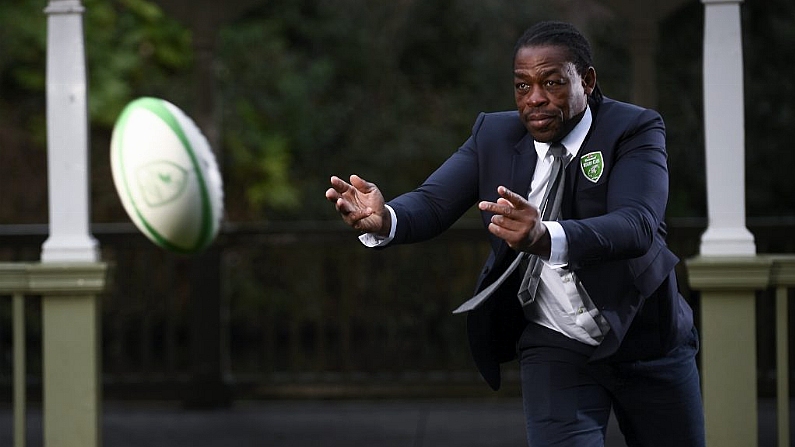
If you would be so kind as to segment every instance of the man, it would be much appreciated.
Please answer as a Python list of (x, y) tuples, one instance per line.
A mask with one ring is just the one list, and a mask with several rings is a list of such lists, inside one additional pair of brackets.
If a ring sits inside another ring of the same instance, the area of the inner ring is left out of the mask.
[[(514, 55), (515, 98), (518, 111), (480, 114), (469, 139), (418, 188), (387, 203), (375, 185), (353, 175), (348, 183), (334, 176), (326, 195), (349, 225), (361, 232), (365, 245), (384, 246), (421, 241), (439, 234), (477, 203), (493, 249), (477, 283), (477, 292), (491, 287), (461, 307), (468, 312), (468, 334), (473, 357), (484, 379), (496, 390), (500, 385), (500, 363), (519, 358), (528, 443), (532, 446), (602, 446), (611, 408), (629, 446), (703, 446), (705, 442), (698, 374), (695, 359), (698, 343), (690, 307), (678, 292), (674, 266), (679, 260), (666, 248), (664, 214), (668, 192), (664, 123), (656, 112), (603, 97), (598, 86), (588, 41), (570, 24), (544, 21), (527, 30), (517, 43)], [(562, 198), (554, 200), (557, 171), (556, 164), (564, 164)]]

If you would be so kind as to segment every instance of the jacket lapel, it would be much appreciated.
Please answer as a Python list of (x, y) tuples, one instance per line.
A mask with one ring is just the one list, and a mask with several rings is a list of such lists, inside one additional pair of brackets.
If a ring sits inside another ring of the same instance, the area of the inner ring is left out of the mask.
[[(516, 193), (522, 195), (526, 198), (529, 191), (533, 173), (537, 162), (537, 156), (532, 138), (528, 132), (514, 147), (515, 152), (512, 159), (510, 184), (506, 186)], [(503, 242), (499, 246), (495, 256), (495, 263), (499, 264), (510, 250), (507, 244)]]
[(514, 148), (515, 153), (513, 157), (512, 167), (511, 184), (508, 186), (515, 192), (526, 197), (529, 192), (530, 185), (537, 161), (537, 155), (532, 138), (528, 132), (517, 144)]
[(566, 176), (566, 188), (564, 191), (564, 196), (561, 211), (561, 219), (571, 218), (573, 214), (574, 210), (573, 206), (575, 197), (580, 186), (580, 170), (582, 156), (592, 151), (592, 148), (600, 146), (600, 143), (593, 141), (598, 141), (600, 137), (593, 138), (594, 134), (596, 133), (600, 104), (590, 101), (589, 103), (592, 115), (592, 121), (591, 126), (576, 156), (571, 161), (567, 167)]
[(566, 170), (566, 183), (564, 191), (563, 202), (561, 205), (561, 219), (569, 218), (572, 214), (573, 210), (574, 197), (578, 183), (580, 159), (587, 147), (588, 138), (586, 140), (581, 147), (576, 156), (569, 163)]

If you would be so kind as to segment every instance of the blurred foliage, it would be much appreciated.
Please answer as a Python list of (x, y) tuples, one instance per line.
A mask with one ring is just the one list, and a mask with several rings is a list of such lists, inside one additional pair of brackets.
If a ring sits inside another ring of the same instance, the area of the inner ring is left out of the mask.
[[(795, 152), (788, 145), (795, 137), (795, 79), (788, 75), (792, 70), (795, 56), (795, 4), (789, 0), (772, 0), (765, 2), (743, 2), (742, 7), (745, 107), (746, 212), (749, 216), (776, 217), (795, 217), (795, 193), (790, 172), (795, 162)], [(666, 120), (668, 131), (669, 164), (671, 173), (671, 196), (669, 202), (669, 216), (706, 216), (703, 112), (702, 45), (692, 45), (703, 37), (703, 5), (694, 2), (686, 6), (666, 20), (660, 28), (660, 110)]]
[(795, 150), (790, 146), (795, 138), (795, 78), (791, 75), (795, 66), (795, 3), (790, 0), (774, 0), (765, 2), (750, 2), (743, 5), (746, 131), (747, 213), (753, 216), (795, 216), (795, 189), (792, 173), (795, 162)]
[(0, 78), (0, 124), (5, 128), (17, 129), (27, 134), (40, 145), (44, 145), (44, 102), (46, 47), (46, 20), (42, 11), (43, 3), (20, 0), (0, 2)]
[(346, 176), (353, 171), (378, 183), (388, 197), (415, 186), (465, 139), (478, 111), (511, 108), (511, 54), (514, 40), (528, 22), (543, 17), (540, 8), (509, 1), (515, 8), (470, 0), (427, 2), (411, 1), (376, 3), (359, 0), (329, 1), (303, 1), (271, 0), (221, 31), (218, 53), (227, 182), (245, 184), (251, 209), (241, 219), (317, 219), (334, 214), (322, 196), (331, 174)]
[[(377, 2), (362, 0), (268, 0), (222, 27), (213, 43), (215, 91), (197, 90), (195, 44), (187, 25), (166, 16), (154, 0), (85, 0), (84, 23), (89, 74), (93, 172), (94, 221), (125, 220), (111, 185), (106, 153), (111, 127), (122, 106), (139, 95), (160, 96), (184, 107), (190, 116), (204, 94), (216, 105), (218, 140), (230, 221), (333, 219), (334, 212), (322, 196), (330, 176), (356, 173), (379, 184), (387, 199), (416, 186), (466, 139), (478, 112), (512, 109), (511, 60), (514, 41), (530, 23), (558, 16), (556, 1), (537, 2), (457, 0)], [(795, 154), (785, 146), (795, 135), (790, 122), (795, 114), (795, 82), (788, 76), (795, 54), (795, 5), (789, 0), (742, 3), (745, 30), (748, 211), (751, 215), (795, 215), (795, 191), (788, 176)], [(670, 217), (705, 216), (701, 72), (703, 5), (693, 1), (661, 23), (658, 55), (659, 108), (667, 123), (671, 174)], [(45, 1), (6, 0), (0, 3), (0, 141), (3, 164), (23, 163), (22, 173), (2, 180), (0, 191), (21, 182), (46, 183), (41, 159), (30, 156), (44, 152), (44, 127), (46, 18), (42, 11)], [(628, 100), (631, 89), (627, 23), (618, 16), (602, 16), (586, 30), (594, 46), (595, 60), (604, 94), (620, 100)], [(0, 220), (42, 220), (47, 208), (40, 189), (31, 188), (31, 197), (17, 202), (0, 192)]]
[(706, 196), (703, 109), (702, 69), (704, 5), (694, 2), (677, 11), (661, 24), (660, 29), (658, 62), (659, 66), (658, 77), (659, 87), (658, 92), (659, 110), (666, 122), (667, 142), (670, 185), (668, 215), (678, 217), (706, 216)]
[(184, 76), (189, 73), (193, 63), (190, 33), (180, 24), (165, 15), (158, 5), (149, 0), (83, 0), (86, 9), (84, 27), (90, 82), (89, 107), (92, 124), (105, 128), (112, 127), (122, 108), (135, 97), (143, 95), (164, 97), (178, 104), (183, 100), (174, 90), (179, 84), (174, 82), (176, 76)]
[[(108, 156), (111, 129), (122, 108), (135, 97), (144, 95), (165, 97), (179, 104), (188, 94), (185, 78), (192, 68), (191, 36), (187, 29), (163, 13), (159, 6), (149, 0), (83, 0), (84, 9), (83, 22), (89, 93), (88, 102), (91, 136), (93, 219), (100, 221), (116, 221), (126, 219), (112, 185)], [(0, 181), (0, 223), (38, 223), (47, 220), (46, 163), (46, 57), (47, 23), (44, 1), (4, 0), (0, 5), (0, 91), (0, 158), (7, 169)]]
[[(83, 20), (89, 89), (89, 105), (91, 124), (106, 128), (111, 127), (122, 108), (136, 95), (146, 92), (163, 93), (174, 87), (174, 75), (184, 74), (192, 64), (191, 37), (185, 28), (166, 16), (156, 4), (148, 0), (82, 0), (85, 10)], [(27, 117), (37, 123), (29, 129), (33, 135), (44, 136), (43, 121), (46, 80), (46, 46), (47, 34), (46, 17), (43, 11), (45, 3), (22, 0), (0, 2), (0, 38), (4, 44), (0, 48), (0, 68), (3, 108), (10, 112), (21, 102), (33, 104)]]

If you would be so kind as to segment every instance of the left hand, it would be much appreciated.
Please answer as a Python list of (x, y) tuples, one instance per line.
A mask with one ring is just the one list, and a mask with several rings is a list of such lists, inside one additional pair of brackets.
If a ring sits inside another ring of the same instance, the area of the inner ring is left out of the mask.
[(499, 186), (497, 190), (500, 197), (496, 202), (483, 201), (478, 204), (479, 210), (494, 213), (487, 229), (494, 235), (504, 240), (514, 250), (545, 256), (549, 256), (550, 244), (550, 237), (545, 225), (542, 224), (538, 209), (529, 203), (525, 198), (503, 186)]
[(391, 225), (391, 217), (386, 207), (383, 196), (376, 185), (367, 181), (356, 175), (350, 175), (350, 184), (336, 176), (332, 176), (330, 180), (331, 186), (325, 193), (326, 199), (333, 203), (346, 224), (363, 233), (376, 233), (385, 237), (390, 233)]

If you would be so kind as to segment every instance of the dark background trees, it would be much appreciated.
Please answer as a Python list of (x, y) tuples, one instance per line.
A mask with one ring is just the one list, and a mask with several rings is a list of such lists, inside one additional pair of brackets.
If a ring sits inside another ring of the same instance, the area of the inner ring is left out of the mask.
[[(334, 2), (273, 0), (259, 2), (245, 1), (237, 15), (215, 25), (212, 41), (214, 91), (208, 92), (214, 103), (215, 149), (223, 167), (229, 221), (327, 219), (333, 214), (321, 196), (329, 175), (356, 172), (379, 183), (388, 197), (413, 187), (465, 139), (477, 112), (512, 108), (510, 68), (513, 42), (529, 23), (556, 16), (552, 5), (541, 2), (480, 2), (472, 0), (407, 1), (380, 3), (352, 0)], [(93, 170), (93, 221), (101, 222), (127, 221), (115, 196), (107, 164), (108, 141), (115, 117), (129, 100), (145, 95), (164, 97), (191, 113), (201, 102), (195, 70), (197, 29), (166, 11), (178, 10), (179, 0), (86, 0), (85, 27), (89, 75)], [(795, 198), (789, 175), (795, 156), (786, 144), (794, 139), (795, 87), (789, 74), (795, 44), (795, 6), (785, 0), (743, 3), (745, 37), (748, 209), (751, 216), (795, 216)], [(44, 106), (44, 64), (46, 25), (41, 4), (13, 0), (0, 5), (0, 153), (4, 174), (0, 183), (0, 223), (33, 223), (46, 221)], [(658, 106), (667, 123), (672, 181), (670, 217), (704, 217), (704, 203), (701, 68), (702, 5), (692, 1), (670, 16), (660, 27)], [(626, 27), (621, 18), (600, 16), (597, 24), (588, 27), (602, 86), (607, 95), (627, 101), (630, 88)]]

